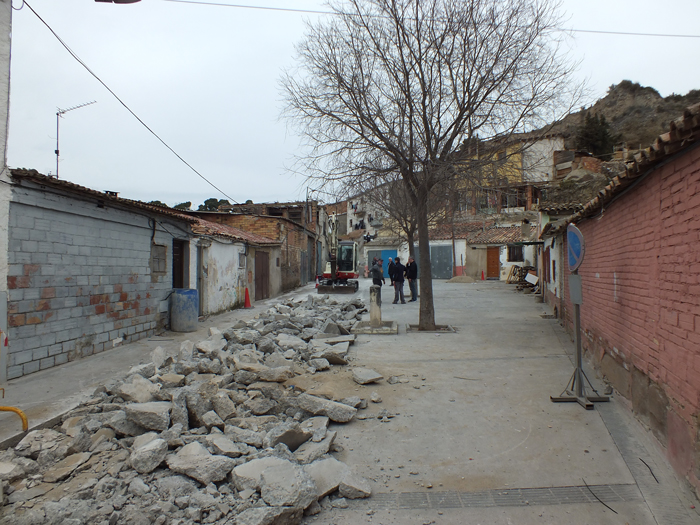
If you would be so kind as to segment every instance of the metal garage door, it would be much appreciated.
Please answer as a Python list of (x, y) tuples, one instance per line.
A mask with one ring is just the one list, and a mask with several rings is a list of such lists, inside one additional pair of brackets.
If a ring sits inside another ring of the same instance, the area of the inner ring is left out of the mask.
[(431, 264), (431, 270), (432, 278), (437, 279), (451, 279), (453, 276), (453, 267), (452, 246), (438, 245), (440, 246), (430, 246)]

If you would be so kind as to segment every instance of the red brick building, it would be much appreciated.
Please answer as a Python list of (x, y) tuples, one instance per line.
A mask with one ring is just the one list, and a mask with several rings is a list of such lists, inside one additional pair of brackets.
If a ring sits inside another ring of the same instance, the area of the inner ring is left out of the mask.
[[(648, 425), (663, 446), (673, 467), (700, 492), (700, 139), (700, 104), (686, 109), (683, 117), (671, 123), (669, 132), (659, 137), (652, 146), (636, 154), (634, 163), (628, 163), (626, 173), (617, 177), (593, 200), (571, 218), (585, 236), (585, 257), (579, 270), (583, 285), (581, 320), (583, 348), (619, 393), (629, 401), (635, 414)], [(570, 328), (573, 309), (568, 297), (567, 269), (562, 280), (564, 290), (563, 317)]]

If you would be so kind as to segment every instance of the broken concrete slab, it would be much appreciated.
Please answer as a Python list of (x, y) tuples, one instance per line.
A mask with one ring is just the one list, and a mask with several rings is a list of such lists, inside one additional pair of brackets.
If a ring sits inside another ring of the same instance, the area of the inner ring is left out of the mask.
[(141, 474), (146, 474), (151, 472), (157, 468), (164, 460), (168, 451), (168, 443), (162, 439), (154, 439), (133, 450), (130, 456), (129, 461), (132, 468)]
[(169, 468), (174, 471), (188, 476), (206, 485), (213, 481), (220, 481), (226, 478), (235, 465), (235, 461), (229, 457), (210, 454), (199, 442), (194, 442), (184, 446), (175, 454), (166, 456), (166, 461)]
[(312, 437), (313, 433), (306, 429), (301, 428), (300, 424), (295, 421), (287, 421), (273, 428), (268, 432), (263, 441), (263, 446), (267, 448), (273, 448), (280, 443), (284, 443), (291, 452), (293, 452)]
[(350, 499), (357, 499), (366, 498), (371, 496), (371, 488), (369, 482), (365, 479), (349, 470), (348, 472), (344, 477), (339, 486), (339, 491), (341, 496)]
[(356, 368), (352, 370), (352, 377), (355, 382), (361, 385), (365, 385), (367, 384), (374, 383), (383, 379), (383, 376), (377, 372), (371, 369), (365, 368)]
[(323, 498), (329, 494), (336, 491), (345, 477), (350, 471), (348, 465), (334, 458), (331, 457), (317, 460), (304, 466), (304, 469), (307, 473), (314, 481), (318, 492), (319, 498)]
[(245, 450), (230, 439), (223, 435), (210, 435), (206, 437), (206, 443), (208, 444), (215, 454), (235, 458), (241, 456)]
[(80, 466), (86, 462), (91, 457), (91, 453), (87, 452), (80, 453), (71, 455), (58, 462), (43, 475), (44, 481), (48, 483), (54, 483), (67, 477)]
[(275, 456), (266, 457), (255, 459), (241, 465), (234, 467), (231, 474), (232, 481), (238, 490), (251, 489), (256, 491), (260, 491), (261, 476), (263, 471), (268, 468), (285, 464), (289, 461)]
[(166, 430), (170, 425), (170, 411), (172, 407), (172, 403), (165, 401), (154, 401), (156, 402), (136, 403), (130, 404), (125, 406), (125, 412), (127, 420), (146, 429), (161, 431)]
[(305, 464), (313, 462), (329, 452), (331, 446), (335, 440), (337, 432), (330, 430), (320, 442), (308, 441), (300, 446), (294, 453), (294, 458), (301, 464)]
[(350, 421), (357, 411), (355, 408), (339, 403), (307, 394), (302, 394), (295, 398), (289, 398), (288, 402), (314, 415), (319, 415), (328, 416), (332, 421), (344, 423)]
[(291, 462), (287, 461), (280, 464), (267, 467), (261, 473), (260, 490), (262, 499), (269, 505), (277, 507), (286, 506), (304, 509), (318, 498), (317, 490), (313, 480), (302, 467)]
[(131, 383), (123, 383), (116, 389), (116, 393), (125, 400), (137, 403), (145, 403), (155, 400), (154, 394), (159, 390), (159, 386), (154, 384), (150, 381), (139, 374), (132, 376)]

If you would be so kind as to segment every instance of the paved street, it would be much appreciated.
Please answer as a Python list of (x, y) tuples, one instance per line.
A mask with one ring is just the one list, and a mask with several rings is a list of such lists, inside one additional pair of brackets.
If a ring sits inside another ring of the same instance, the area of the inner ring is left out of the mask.
[[(350, 380), (348, 366), (297, 379), (308, 392), (342, 397), (356, 395), (367, 398), (375, 391), (383, 402), (371, 405), (348, 424), (335, 426), (343, 450), (335, 455), (371, 481), (374, 496), (367, 500), (350, 501), (347, 509), (327, 509), (303, 522), (345, 525), (364, 523), (401, 524), (605, 524), (664, 525), (700, 523), (696, 499), (673, 475), (648, 433), (631, 417), (617, 397), (588, 412), (575, 403), (553, 404), (548, 396), (560, 394), (573, 372), (573, 344), (556, 320), (547, 318), (549, 307), (503, 283), (483, 281), (472, 284), (452, 284), (440, 281), (434, 283), (437, 322), (454, 327), (455, 333), (408, 333), (405, 326), (418, 321), (418, 303), (392, 305), (384, 288), (383, 319), (399, 321), (400, 331), (397, 336), (360, 336), (351, 350), (352, 365), (369, 367), (383, 374), (385, 381), (361, 387)], [(239, 310), (205, 320), (196, 334), (167, 334), (9, 382), (4, 403), (22, 408), (30, 418), (30, 427), (59, 416), (86, 397), (101, 382), (149, 360), (150, 351), (160, 344), (175, 344), (184, 339), (204, 338), (209, 325), (225, 329), (238, 319), (249, 319), (277, 300), (256, 303), (253, 310)], [(22, 428), (15, 414), (0, 414), (0, 440), (10, 444)], [(312, 284), (286, 296), (302, 297), (315, 291)], [(587, 368), (588, 376), (601, 393), (604, 384)], [(368, 302), (368, 280), (363, 280), (359, 293)], [(389, 413), (385, 421), (373, 417), (382, 409)], [(393, 385), (386, 381), (393, 375), (400, 381)]]

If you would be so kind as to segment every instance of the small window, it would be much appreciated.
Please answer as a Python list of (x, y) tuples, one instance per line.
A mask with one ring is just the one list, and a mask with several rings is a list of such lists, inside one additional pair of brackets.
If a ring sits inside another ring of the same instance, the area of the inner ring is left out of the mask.
[(276, 266), (279, 267), (280, 267), (280, 258), (278, 258), (280, 257), (276, 258)]
[(523, 246), (509, 245), (508, 248), (508, 262), (523, 262)]
[(246, 266), (246, 254), (242, 253), (239, 253), (239, 262), (238, 264), (239, 268), (245, 268)]
[(556, 260), (552, 260), (552, 270), (551, 279), (552, 281), (556, 282)]
[(152, 244), (151, 249), (151, 253), (150, 266), (152, 275), (165, 275), (167, 272), (167, 246), (164, 245)]

